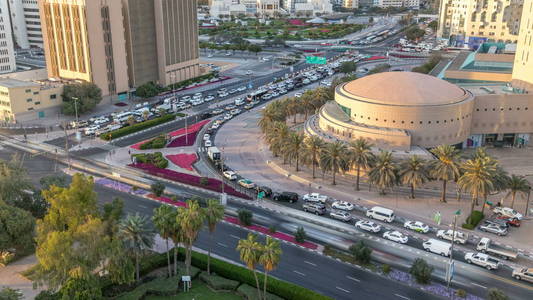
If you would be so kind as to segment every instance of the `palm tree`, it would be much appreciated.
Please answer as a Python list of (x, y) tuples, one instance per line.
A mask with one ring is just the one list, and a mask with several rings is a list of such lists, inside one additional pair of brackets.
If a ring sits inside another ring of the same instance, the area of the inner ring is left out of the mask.
[(312, 176), (314, 180), (315, 174), (316, 166), (318, 166), (319, 160), (319, 156), (324, 146), (324, 141), (318, 136), (313, 135), (306, 137), (304, 142), (304, 146), (302, 154), (302, 159), (306, 164), (310, 164), (312, 167)]
[(446, 202), (446, 190), (447, 182), (451, 180), (456, 180), (459, 176), (459, 152), (453, 147), (449, 145), (441, 145), (431, 150), (431, 151), (436, 157), (437, 155), (437, 160), (433, 161), (430, 168), (430, 176), (439, 180), (443, 181), (443, 186), (441, 198), (441, 202)]
[(208, 253), (207, 270), (208, 275), (210, 275), (210, 257), (211, 251), (212, 235), (216, 229), (216, 226), (219, 221), (223, 219), (224, 215), (224, 206), (221, 205), (218, 200), (214, 199), (209, 199), (207, 203), (207, 207), (205, 209), (205, 216), (208, 228), (210, 234), (209, 237), (210, 237)]
[(204, 223), (205, 215), (204, 209), (201, 208), (196, 200), (187, 200), (187, 207), (181, 207), (178, 209), (177, 222), (179, 222), (183, 235), (183, 242), (186, 247), (185, 255), (186, 253), (186, 269), (187, 275), (190, 275), (191, 258), (192, 252), (192, 247), (194, 242), (197, 238), (198, 234), (202, 227)]
[(300, 106), (299, 102), (297, 98), (287, 98), (283, 101), (285, 101), (285, 107), (287, 116), (293, 116), (293, 123), (296, 123), (297, 121), (297, 116), (300, 111)]
[(347, 153), (347, 149), (344, 143), (337, 141), (335, 143), (327, 143), (320, 155), (320, 164), (322, 169), (326, 171), (331, 171), (333, 176), (332, 184), (336, 186), (336, 173), (345, 171), (348, 166)]
[[(266, 140), (269, 145), (270, 149), (274, 155), (274, 156), (278, 156), (283, 154), (283, 149), (289, 136), (290, 132), (289, 128), (287, 126), (284, 122), (274, 122), (270, 128), (268, 133), (266, 135)], [(286, 163), (287, 157), (286, 155), (283, 155), (284, 163)]]
[[(510, 178), (508, 183), (508, 187), (509, 191), (505, 198), (507, 198), (510, 194), (512, 198), (511, 206), (509, 207), (513, 208), (514, 206), (516, 195), (519, 194), (523, 197), (524, 197), (529, 193), (531, 188), (530, 184), (524, 177), (515, 175), (513, 174)], [(503, 197), (499, 205), (503, 206)]]
[(144, 216), (137, 214), (133, 215), (129, 215), (119, 223), (119, 233), (128, 248), (130, 248), (134, 253), (135, 259), (136, 279), (138, 282), (140, 278), (139, 273), (139, 260), (142, 253), (152, 247), (154, 239), (154, 232), (149, 228), (148, 219)]
[(349, 162), (352, 167), (356, 169), (356, 190), (359, 191), (360, 189), (360, 172), (362, 168), (366, 170), (370, 169), (375, 158), (374, 154), (371, 151), (372, 144), (368, 143), (366, 139), (360, 137), (354, 141), (350, 142), (348, 146), (348, 156)]
[(380, 191), (380, 194), (384, 195), (387, 188), (390, 188), (396, 184), (398, 180), (397, 167), (392, 158), (392, 153), (388, 151), (381, 151), (379, 155), (376, 158), (375, 165), (370, 171), (368, 175), (370, 183), (377, 186)]
[(480, 195), (483, 196), (487, 195), (493, 187), (493, 183), (492, 180), (495, 169), (493, 169), (493, 165), (488, 163), (488, 160), (483, 158), (477, 158), (473, 159), (470, 159), (464, 163), (462, 167), (464, 171), (463, 175), (459, 178), (458, 183), (462, 189), (468, 191), (472, 196), (470, 215), (473, 212), (475, 203)]
[(262, 253), (262, 248), (261, 244), (256, 241), (256, 235), (249, 233), (246, 240), (239, 240), (238, 244), (237, 249), (240, 253), (240, 260), (245, 263), (249, 270), (253, 272), (255, 279), (259, 296), (258, 299), (262, 299), (261, 295), (259, 283), (256, 271), (256, 266), (259, 262), (259, 258), (261, 257)]
[(142, 116), (145, 121), (148, 120), (150, 114), (149, 110), (145, 110), (142, 112)]
[(264, 299), (267, 299), (266, 289), (267, 285), (267, 281), (268, 277), (267, 274), (277, 267), (282, 253), (281, 248), (279, 242), (274, 239), (267, 236), (265, 244), (262, 249), (262, 253), (259, 259), (259, 263), (263, 266), (264, 270)]
[(286, 118), (285, 111), (286, 111), (284, 103), (281, 101), (274, 101), (267, 105), (261, 113), (261, 117), (259, 121), (259, 126), (264, 134), (270, 127), (276, 122), (284, 122)]
[(291, 132), (290, 133), (284, 145), (282, 150), (284, 157), (286, 156), (290, 162), (295, 161), (295, 167), (297, 173), (299, 170), (299, 164), (300, 158), (304, 144), (304, 137), (303, 133)]
[(176, 209), (170, 206), (166, 205), (162, 205), (155, 209), (154, 210), (154, 214), (152, 218), (152, 221), (159, 232), (160, 236), (166, 241), (167, 259), (169, 277), (173, 276), (171, 268), (169, 248), (169, 240), (172, 233), (172, 230), (176, 221)]
[[(180, 222), (176, 221), (174, 221), (172, 228), (171, 226), (170, 238), (173, 242), (174, 243), (173, 254), (173, 260), (174, 264), (173, 269), (173, 273), (176, 277), (178, 274), (178, 268), (177, 270), (178, 259), (177, 255), (178, 249), (179, 244), (183, 243), (184, 239), (184, 235), (181, 226)], [(177, 220), (178, 212), (176, 209), (174, 212), (174, 220)]]
[(400, 173), (400, 177), (402, 184), (409, 185), (411, 189), (411, 198), (414, 199), (415, 197), (415, 188), (423, 184), (429, 180), (429, 176), (425, 160), (421, 159), (418, 156), (414, 155), (408, 159), (402, 162), (401, 167)]

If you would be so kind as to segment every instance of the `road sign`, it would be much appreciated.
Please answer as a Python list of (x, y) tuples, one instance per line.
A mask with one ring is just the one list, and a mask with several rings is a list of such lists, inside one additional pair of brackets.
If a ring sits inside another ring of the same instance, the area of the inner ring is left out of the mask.
[(327, 59), (324, 57), (310, 56), (306, 56), (306, 62), (310, 64), (325, 64), (327, 63)]

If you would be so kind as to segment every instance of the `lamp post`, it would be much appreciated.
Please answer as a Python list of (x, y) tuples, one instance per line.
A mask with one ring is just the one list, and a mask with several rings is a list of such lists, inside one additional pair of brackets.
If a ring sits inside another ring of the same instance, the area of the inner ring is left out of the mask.
[[(72, 97), (72, 100), (74, 100), (75, 115), (76, 121), (75, 132), (76, 138), (78, 141), (78, 147), (80, 147), (81, 141), (81, 135), (78, 130), (79, 128), (79, 120), (78, 116), (77, 103), (79, 100), (80, 99), (76, 97)], [(96, 137), (96, 134), (95, 135)]]
[(446, 274), (446, 278), (448, 291), (450, 291), (450, 287), (453, 276), (454, 263), (453, 258), (453, 251), (455, 240), (456, 229), (457, 221), (457, 217), (461, 214), (461, 210), (457, 210), (454, 214), (454, 218), (452, 234), (452, 241), (450, 251), (450, 255)]
[(524, 216), (526, 217), (528, 216), (529, 204), (531, 191), (532, 187), (530, 186), (528, 189), (527, 195), (526, 208)]

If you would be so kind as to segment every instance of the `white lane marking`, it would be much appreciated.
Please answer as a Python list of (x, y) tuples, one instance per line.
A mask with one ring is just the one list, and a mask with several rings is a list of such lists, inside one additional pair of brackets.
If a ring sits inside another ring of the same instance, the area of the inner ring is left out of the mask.
[(240, 241), (240, 237), (230, 234), (230, 238), (231, 237), (235, 239), (239, 239)]
[(473, 282), (470, 284), (472, 284), (479, 287), (486, 289), (488, 288), (484, 286)]
[(351, 292), (347, 290), (337, 286), (336, 288), (342, 291), (347, 293), (351, 293)]
[(293, 272), (302, 276), (307, 276), (305, 274), (295, 270), (293, 270)]
[(148, 207), (143, 205), (137, 205), (140, 207), (146, 209), (148, 209)]
[(403, 299), (405, 299), (409, 300), (409, 298), (398, 294), (394, 294), (394, 295)]
[(360, 282), (360, 280), (350, 276), (345, 276), (349, 279), (357, 282)]
[(316, 267), (317, 265), (313, 263), (308, 261), (303, 261), (308, 264)]
[(224, 244), (217, 242), (217, 244), (223, 247), (226, 247), (227, 249), (228, 246)]

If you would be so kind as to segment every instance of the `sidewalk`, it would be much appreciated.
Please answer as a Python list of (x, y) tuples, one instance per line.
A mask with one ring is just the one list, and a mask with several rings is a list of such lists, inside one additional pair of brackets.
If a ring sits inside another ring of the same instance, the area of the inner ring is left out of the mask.
[(38, 287), (37, 289), (33, 289), (33, 283), (29, 280), (21, 275), (20, 273), (28, 269), (37, 263), (36, 255), (30, 255), (9, 264), (5, 267), (0, 267), (0, 289), (4, 287), (9, 287), (13, 289), (19, 289), (23, 294), (23, 299), (34, 299), (41, 291), (46, 289), (46, 287)]

